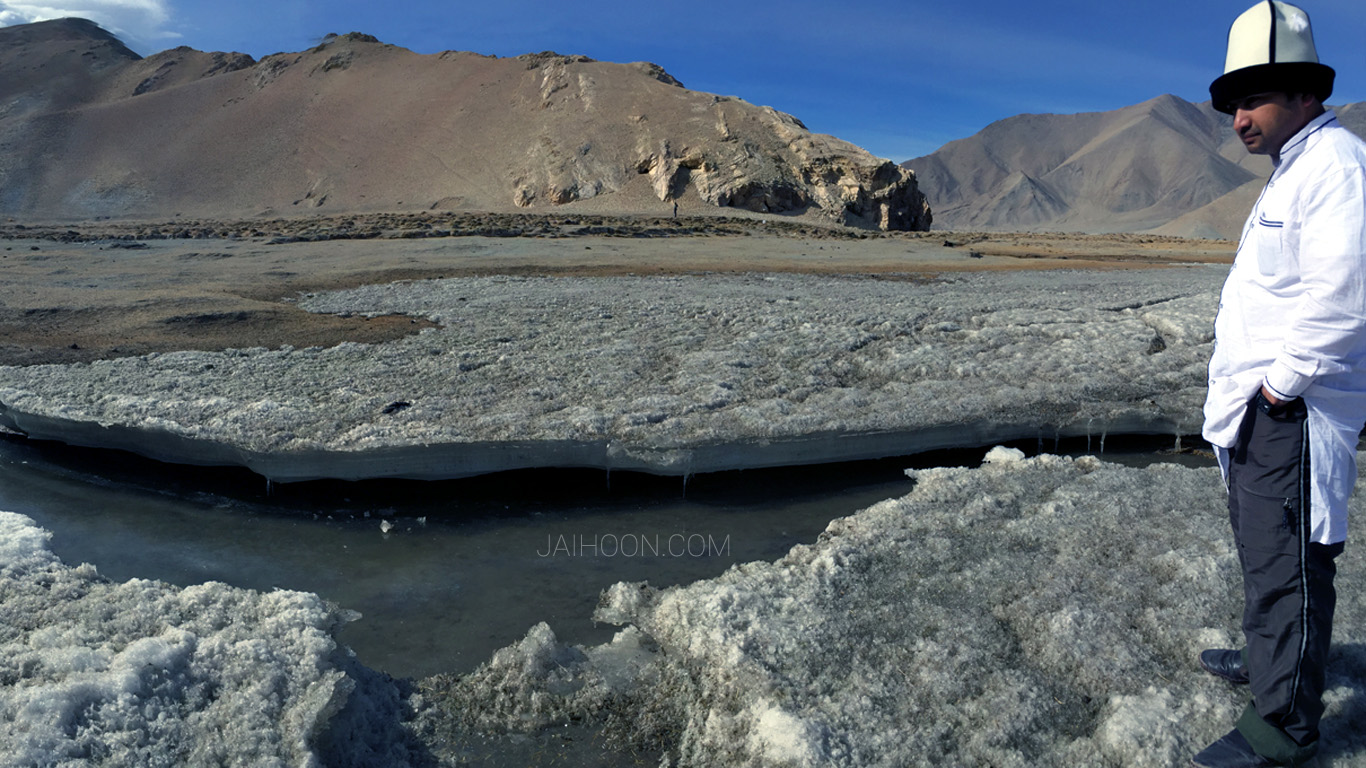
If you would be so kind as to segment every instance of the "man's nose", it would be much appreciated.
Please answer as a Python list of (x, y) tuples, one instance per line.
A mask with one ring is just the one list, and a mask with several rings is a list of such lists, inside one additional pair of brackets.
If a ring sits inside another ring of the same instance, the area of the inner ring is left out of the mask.
[(1251, 123), (1250, 116), (1246, 110), (1237, 109), (1234, 115), (1233, 128), (1235, 132), (1241, 134), (1245, 128), (1250, 127)]

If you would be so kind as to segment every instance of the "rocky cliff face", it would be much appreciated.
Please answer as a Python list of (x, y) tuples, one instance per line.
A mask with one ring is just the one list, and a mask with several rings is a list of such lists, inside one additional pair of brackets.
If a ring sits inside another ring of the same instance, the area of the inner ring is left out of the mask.
[[(520, 57), (536, 75), (533, 93), (520, 103), (540, 101), (523, 125), (537, 125), (536, 140), (530, 143), (513, 182), (513, 200), (517, 206), (560, 205), (629, 191), (637, 175), (647, 177), (652, 200), (662, 204), (693, 198), (710, 205), (773, 214), (813, 212), (848, 225), (897, 230), (929, 229), (931, 212), (913, 174), (834, 137), (813, 134), (796, 118), (768, 107), (757, 107), (739, 99), (689, 91), (655, 64), (627, 65), (654, 81), (677, 88), (663, 99), (636, 92), (625, 115), (616, 65), (604, 65), (583, 57), (545, 53)], [(654, 82), (642, 81), (628, 84), (661, 94)]]
[[(912, 174), (887, 161), (879, 162), (858, 148), (827, 136), (812, 135), (798, 119), (770, 108), (755, 109), (749, 104), (717, 97), (707, 109), (719, 141), (700, 140), (683, 147), (673, 147), (667, 139), (651, 142), (652, 137), (644, 135), (637, 148), (642, 157), (635, 168), (649, 176), (655, 195), (661, 200), (676, 199), (692, 189), (709, 203), (768, 213), (803, 211), (813, 207), (846, 224), (892, 230), (929, 229), (932, 213)], [(732, 128), (736, 123), (752, 129), (737, 135)]]
[(189, 215), (212, 216), (391, 210), (516, 210), (568, 206), (594, 212), (661, 214), (718, 207), (773, 214), (799, 215), (873, 229), (928, 229), (932, 215), (913, 174), (835, 137), (813, 134), (795, 117), (734, 98), (690, 91), (654, 63), (616, 64), (547, 52), (503, 59), (462, 52), (420, 55), (359, 34), (330, 35), (311, 51), (271, 55), (258, 62), (247, 55), (177, 48), (148, 57), (84, 55), (71, 36), (106, 48), (118, 42), (90, 23), (66, 20), (0, 29), (0, 68), (20, 74), (2, 87), (23, 109), (0, 110), (0, 168), (8, 191), (0, 197), (0, 215), (38, 220)]

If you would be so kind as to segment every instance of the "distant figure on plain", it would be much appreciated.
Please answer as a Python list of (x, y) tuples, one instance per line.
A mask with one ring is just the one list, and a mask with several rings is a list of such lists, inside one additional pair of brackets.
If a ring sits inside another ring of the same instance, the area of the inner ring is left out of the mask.
[(1343, 551), (1347, 526), (1347, 503), (1356, 479), (1356, 445), (1366, 417), (1366, 145), (1323, 106), (1332, 92), (1336, 72), (1319, 62), (1308, 14), (1289, 3), (1267, 0), (1242, 13), (1229, 28), (1225, 72), (1209, 86), (1215, 108), (1234, 117), (1233, 128), (1250, 153), (1269, 155), (1275, 168), (1245, 225), (1215, 320), (1216, 345), (1210, 364), (1203, 436), (1215, 447), (1229, 494), (1228, 508), (1244, 582), (1243, 649), (1206, 649), (1198, 659), (1206, 671), (1251, 689), (1251, 700), (1231, 731), (1192, 758), (1193, 765), (1208, 768), (1249, 768), (1304, 764), (1316, 756), (1335, 601), (1335, 558)]

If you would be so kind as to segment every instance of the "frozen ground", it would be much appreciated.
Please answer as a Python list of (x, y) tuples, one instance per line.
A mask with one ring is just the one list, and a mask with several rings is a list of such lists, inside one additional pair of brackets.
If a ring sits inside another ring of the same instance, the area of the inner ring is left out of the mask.
[[(1245, 703), (1244, 693), (1200, 671), (1194, 661), (1201, 648), (1231, 645), (1240, 614), (1240, 587), (1217, 470), (1158, 465), (1143, 469), (1046, 456), (1027, 461), (1015, 451), (996, 449), (982, 468), (916, 470), (914, 492), (834, 522), (813, 546), (797, 546), (781, 561), (737, 566), (719, 578), (657, 592), (644, 584), (620, 583), (603, 594), (596, 618), (628, 626), (612, 644), (586, 649), (563, 648), (544, 624), (464, 680), (427, 680), (432, 717), (456, 734), (471, 725), (514, 730), (594, 716), (643, 744), (664, 744), (669, 764), (693, 766), (1174, 766), (1226, 731)], [(1366, 766), (1366, 597), (1362, 550), (1356, 546), (1340, 560), (1339, 599), (1321, 766)]]
[[(360, 667), (335, 648), (329, 634), (342, 615), (308, 594), (250, 592), (212, 584), (182, 590), (151, 582), (107, 583), (88, 568), (62, 565), (45, 550), (45, 534), (18, 515), (0, 514), (0, 760), (2, 765), (177, 764), (203, 754), (224, 765), (584, 765), (612, 752), (674, 766), (1173, 766), (1225, 731), (1244, 705), (1244, 692), (1200, 671), (1194, 661), (1200, 648), (1233, 644), (1239, 609), (1237, 571), (1216, 470), (1157, 465), (1143, 469), (996, 449), (982, 468), (916, 470), (913, 492), (835, 521), (818, 540), (774, 562), (740, 565), (717, 578), (663, 590), (623, 582), (604, 592), (596, 618), (624, 626), (614, 642), (594, 647), (566, 647), (544, 623), (471, 674), (397, 685)], [(1339, 602), (1324, 729), (1324, 768), (1366, 767), (1366, 574), (1361, 547), (1350, 545), (1339, 563)]]
[[(395, 682), (362, 667), (332, 640), (344, 612), (306, 594), (101, 580), (91, 567), (59, 563), (28, 519), (0, 513), (0, 765), (148, 765), (211, 762), (229, 765), (547, 765), (608, 751), (674, 766), (1173, 766), (1225, 731), (1244, 704), (1243, 693), (1197, 670), (1200, 648), (1235, 643), (1240, 589), (1216, 471), (1161, 465), (1139, 469), (996, 450), (983, 468), (918, 470), (913, 492), (834, 522), (820, 540), (775, 562), (741, 565), (717, 578), (668, 589), (621, 583), (604, 593), (596, 618), (624, 627), (612, 644), (568, 648), (543, 624), (470, 675)], [(300, 298), (313, 312), (409, 312), (437, 319), (443, 328), (379, 346), (163, 354), (82, 365), (0, 369), (0, 420), (40, 436), (127, 447), (167, 459), (244, 463), (273, 478), (466, 475), (511, 466), (558, 464), (641, 468), (662, 473), (882, 455), (1024, 437), (1130, 431), (1185, 434), (1197, 430), (1216, 295), (1225, 267), (1151, 271), (955, 275), (932, 281), (786, 276), (567, 279), (467, 278), (390, 285)], [(1362, 549), (1350, 543), (1341, 561), (1323, 765), (1366, 767), (1366, 593)]]
[[(342, 671), (353, 664), (332, 637), (349, 612), (324, 604), (315, 594), (283, 591), (260, 593), (213, 583), (182, 589), (144, 579), (111, 584), (88, 565), (69, 567), (47, 551), (48, 534), (22, 515), (0, 511), (0, 766), (312, 766), (322, 765), (317, 750), (330, 723), (357, 688), (367, 693), (376, 676)], [(393, 750), (405, 755), (403, 738), (391, 739)]]
[(82, 364), (0, 368), (0, 423), (29, 434), (78, 444), (121, 447), (173, 462), (243, 464), (272, 479), (286, 481), (322, 477), (455, 477), (525, 466), (587, 466), (683, 475), (713, 470), (902, 455), (940, 447), (989, 444), (1010, 439), (1113, 432), (1188, 433), (1197, 431), (1217, 293), (1227, 267), (1195, 266), (1165, 270), (948, 274), (932, 280), (785, 275), (568, 278), (487, 277), (405, 282), (300, 297), (303, 308), (323, 313), (407, 313), (433, 319), (443, 327), (387, 344), (168, 353)]

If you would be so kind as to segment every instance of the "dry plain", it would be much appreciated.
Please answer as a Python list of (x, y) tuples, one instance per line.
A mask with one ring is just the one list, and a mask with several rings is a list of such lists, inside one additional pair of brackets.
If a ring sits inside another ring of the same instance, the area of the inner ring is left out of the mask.
[(1231, 262), (1234, 243), (1217, 240), (1192, 240), (1144, 235), (1016, 234), (958, 232), (868, 233), (774, 219), (703, 217), (680, 218), (485, 215), (386, 215), (296, 218), (265, 221), (211, 221), (40, 226), (0, 225), (0, 365), (80, 362), (178, 350), (330, 346), (344, 341), (375, 343), (412, 334), (431, 323), (407, 317), (347, 317), (305, 312), (293, 303), (302, 294), (404, 280), (497, 275), (584, 277), (598, 276), (775, 273), (876, 276), (889, 280), (923, 279), (950, 272), (1068, 269), (1135, 269), (1194, 263)]

